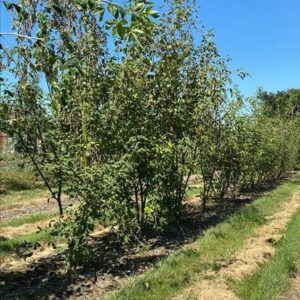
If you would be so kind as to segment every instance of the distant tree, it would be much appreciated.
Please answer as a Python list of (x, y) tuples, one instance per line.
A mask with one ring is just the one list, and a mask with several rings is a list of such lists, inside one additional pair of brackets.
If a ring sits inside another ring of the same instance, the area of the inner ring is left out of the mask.
[(259, 101), (260, 101), (265, 114), (269, 116), (279, 116), (283, 118), (292, 119), (296, 117), (300, 112), (300, 89), (291, 89), (284, 91), (279, 91), (275, 93), (267, 92), (262, 89), (260, 89), (257, 96)]

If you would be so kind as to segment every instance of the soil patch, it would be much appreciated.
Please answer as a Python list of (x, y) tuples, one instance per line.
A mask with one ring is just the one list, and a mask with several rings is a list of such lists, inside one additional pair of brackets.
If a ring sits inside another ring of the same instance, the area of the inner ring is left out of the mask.
[[(0, 214), (0, 219), (1, 221), (5, 221), (12, 218), (28, 216), (32, 214), (42, 213), (49, 212), (58, 212), (58, 208), (56, 200), (52, 200), (48, 201), (46, 197), (42, 197), (42, 198), (37, 199), (36, 203), (32, 204), (26, 205), (26, 201), (24, 201), (24, 207), (14, 208), (1, 209)], [(75, 203), (75, 201), (66, 197), (63, 200), (63, 206), (67, 206), (71, 204)]]

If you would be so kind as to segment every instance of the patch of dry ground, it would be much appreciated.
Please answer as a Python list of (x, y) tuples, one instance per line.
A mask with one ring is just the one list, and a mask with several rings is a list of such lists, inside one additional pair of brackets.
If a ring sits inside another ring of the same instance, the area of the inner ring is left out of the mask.
[[(17, 253), (3, 258), (0, 262), (0, 267), (7, 271), (20, 271), (24, 270), (32, 264), (37, 261), (41, 259), (49, 257), (55, 255), (55, 250), (51, 247), (44, 245), (31, 252), (34, 253), (29, 257), (24, 260), (24, 258), (18, 256)], [(19, 235), (33, 232), (37, 230), (37, 226), (43, 228), (48, 226), (50, 220), (44, 221), (33, 224), (25, 224), (19, 227), (10, 227), (0, 228), (0, 233), (0, 237), (5, 237), (10, 238), (15, 235)], [(94, 238), (98, 238), (110, 232), (110, 228), (99, 227), (91, 234)], [(59, 247), (63, 248), (66, 246), (60, 243)], [(4, 234), (1, 233), (2, 228), (4, 230)]]
[(229, 261), (217, 262), (221, 268), (217, 271), (211, 271), (201, 275), (196, 284), (188, 288), (180, 295), (175, 297), (176, 300), (193, 298), (204, 300), (217, 300), (221, 299), (232, 300), (238, 300), (237, 296), (229, 288), (228, 283), (241, 280), (243, 278), (252, 274), (260, 264), (269, 259), (275, 254), (275, 249), (273, 245), (282, 238), (282, 233), (294, 215), (300, 208), (300, 192), (296, 192), (293, 196), (291, 200), (283, 205), (280, 211), (269, 217), (269, 223), (257, 229), (252, 237), (246, 241), (244, 246), (237, 256)]
[(31, 264), (40, 259), (51, 257), (51, 255), (54, 255), (55, 251), (53, 248), (46, 246), (42, 246), (32, 253), (34, 254), (28, 258), (24, 259), (15, 255), (10, 256), (6, 257), (2, 260), (0, 265), (1, 269), (8, 271), (19, 271), (21, 272), (26, 270)]
[(296, 272), (296, 274), (292, 284), (292, 287), (291, 300), (300, 300), (300, 269), (297, 274)]
[[(52, 199), (53, 200), (48, 201), (48, 197), (44, 196), (46, 197), (40, 197), (34, 198), (29, 201), (24, 201), (24, 202), (21, 207), (10, 208), (1, 207), (0, 215), (0, 219), (1, 221), (5, 221), (12, 218), (19, 217), (29, 216), (32, 214), (48, 212), (58, 212), (58, 208), (57, 203), (56, 201)], [(63, 201), (63, 206), (67, 206), (67, 205), (75, 203), (75, 201), (64, 196)]]
[(22, 226), (15, 227), (11, 226), (3, 227), (0, 228), (0, 237), (6, 239), (11, 239), (17, 236), (25, 235), (36, 232), (41, 228), (43, 228), (48, 227), (49, 221), (50, 220), (46, 220), (44, 221), (40, 221), (35, 223), (29, 224), (31, 223), (20, 225)]

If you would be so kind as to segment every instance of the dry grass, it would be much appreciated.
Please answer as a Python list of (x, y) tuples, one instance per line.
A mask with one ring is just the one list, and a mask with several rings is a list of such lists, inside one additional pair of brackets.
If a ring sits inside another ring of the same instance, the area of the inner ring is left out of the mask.
[(49, 193), (43, 189), (34, 189), (36, 190), (31, 190), (17, 191), (11, 192), (4, 195), (1, 195), (0, 200), (0, 208), (4, 210), (5, 209), (9, 209), (20, 208), (26, 206), (33, 205), (39, 203), (46, 202), (49, 196)]
[(24, 272), (32, 264), (40, 259), (45, 258), (49, 258), (50, 256), (55, 254), (55, 250), (51, 247), (45, 246), (43, 246), (34, 251), (33, 255), (25, 260), (24, 258), (21, 258), (16, 255), (7, 256), (3, 258), (0, 265), (1, 269), (8, 271), (17, 272)]
[(298, 210), (285, 230), (282, 240), (281, 240), (275, 245), (276, 251), (275, 255), (271, 259), (259, 266), (256, 272), (235, 283), (232, 287), (236, 293), (242, 299), (248, 300), (277, 299), (299, 299), (299, 288), (297, 274), (297, 266), (300, 267), (300, 210)]
[(17, 236), (26, 235), (32, 233), (33, 233), (39, 230), (39, 228), (44, 228), (48, 226), (49, 222), (49, 220), (44, 220), (46, 221), (41, 221), (37, 223), (29, 224), (31, 223), (24, 224), (20, 226), (16, 227), (12, 226), (2, 227), (0, 229), (0, 238), (9, 239), (11, 239)]

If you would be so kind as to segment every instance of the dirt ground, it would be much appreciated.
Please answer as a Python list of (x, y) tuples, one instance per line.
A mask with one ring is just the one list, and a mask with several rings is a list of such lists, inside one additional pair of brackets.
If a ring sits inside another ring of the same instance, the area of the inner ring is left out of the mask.
[[(26, 201), (24, 201), (24, 205), (22, 207), (14, 208), (2, 208), (0, 211), (0, 219), (1, 221), (5, 221), (16, 217), (20, 217), (29, 216), (32, 214), (50, 212), (58, 212), (58, 208), (57, 203), (56, 201), (52, 199), (48, 201), (48, 197), (40, 197), (36, 199), (35, 199), (34, 203), (30, 202), (27, 205)], [(63, 200), (63, 205), (66, 206), (71, 204), (75, 202), (70, 199), (66, 197)]]

